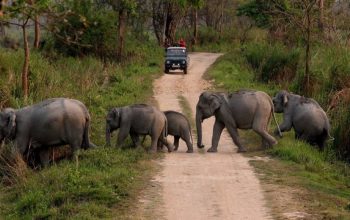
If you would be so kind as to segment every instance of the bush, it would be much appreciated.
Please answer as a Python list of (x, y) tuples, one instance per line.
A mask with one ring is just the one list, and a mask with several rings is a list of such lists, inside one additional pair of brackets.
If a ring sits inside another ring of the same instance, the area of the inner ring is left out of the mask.
[(68, 55), (75, 56), (90, 55), (92, 54), (101, 57), (109, 57), (115, 54), (117, 38), (117, 28), (116, 24), (117, 18), (116, 13), (112, 10), (103, 7), (106, 6), (99, 5), (93, 1), (62, 1), (58, 8), (59, 13), (65, 13), (65, 16), (50, 21), (54, 23), (54, 34), (52, 34), (54, 48), (60, 52)]
[(250, 65), (255, 71), (257, 75), (257, 79), (264, 82), (274, 81), (280, 83), (289, 83), (295, 78), (297, 70), (299, 59), (299, 49), (292, 49), (291, 51), (287, 48), (279, 44), (272, 45), (264, 44), (259, 43), (259, 44), (254, 43), (252, 44), (247, 44), (243, 49), (243, 54)]
[(337, 111), (337, 113), (336, 117), (333, 121), (334, 133), (333, 131), (334, 139), (334, 143), (333, 145), (336, 152), (338, 158), (342, 159), (348, 162), (350, 162), (350, 127), (349, 128), (350, 120), (350, 110), (348, 106), (343, 106), (343, 108), (342, 109)]

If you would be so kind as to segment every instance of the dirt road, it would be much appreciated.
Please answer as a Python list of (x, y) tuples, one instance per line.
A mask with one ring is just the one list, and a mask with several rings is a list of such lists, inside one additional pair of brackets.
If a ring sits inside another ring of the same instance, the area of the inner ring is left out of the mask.
[[(195, 152), (192, 154), (185, 153), (186, 147), (184, 142), (180, 141), (179, 151), (174, 153), (166, 154), (165, 158), (160, 162), (162, 168), (159, 175), (155, 177), (154, 181), (161, 186), (160, 200), (154, 208), (155, 212), (162, 210), (162, 218), (170, 220), (173, 219), (179, 220), (228, 219), (271, 219), (266, 207), (261, 187), (252, 167), (248, 163), (248, 159), (236, 153), (236, 148), (228, 135), (225, 131), (221, 137), (218, 149), (218, 153), (208, 153), (204, 150), (198, 150), (196, 146), (196, 138), (194, 134), (194, 146)], [(192, 115), (195, 116), (195, 106), (198, 100), (200, 93), (210, 87), (210, 83), (201, 78), (206, 70), (221, 54), (203, 53), (194, 53), (190, 55), (191, 63), (188, 75), (172, 73), (166, 74), (157, 80), (154, 85), (154, 89), (155, 97), (159, 104), (160, 110), (173, 110), (183, 112), (179, 100), (179, 96), (184, 96), (191, 108)], [(203, 142), (206, 146), (205, 150), (210, 147), (214, 117), (203, 122)]]

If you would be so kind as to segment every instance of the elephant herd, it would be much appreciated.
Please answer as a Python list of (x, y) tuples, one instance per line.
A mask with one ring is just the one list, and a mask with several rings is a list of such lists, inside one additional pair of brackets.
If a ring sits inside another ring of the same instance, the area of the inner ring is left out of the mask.
[[(216, 152), (222, 131), (225, 127), (238, 148), (238, 152), (245, 152), (246, 148), (241, 144), (238, 133), (238, 129), (253, 129), (262, 139), (262, 147), (270, 147), (277, 144), (277, 140), (267, 132), (272, 116), (277, 127), (274, 134), (282, 137), (282, 132), (289, 131), (292, 127), (295, 131), (295, 137), (323, 149), (325, 142), (330, 135), (330, 125), (327, 115), (315, 100), (307, 98), (282, 90), (272, 99), (265, 92), (250, 90), (240, 90), (229, 94), (205, 91), (200, 96), (196, 108), (197, 148), (203, 148), (202, 137), (202, 122), (209, 117), (215, 116), (211, 146), (207, 152)], [(18, 109), (6, 108), (0, 112), (0, 142), (12, 142), (23, 156), (29, 151), (37, 153), (43, 167), (49, 164), (49, 148), (64, 145), (70, 145), (73, 155), (77, 159), (81, 148), (86, 149), (96, 146), (89, 141), (90, 116), (88, 110), (84, 104), (77, 100), (65, 98), (52, 98), (33, 105)], [(186, 116), (178, 112), (172, 111), (163, 112), (152, 106), (144, 104), (136, 104), (128, 106), (113, 108), (106, 115), (106, 143), (110, 145), (111, 132), (118, 130), (117, 145), (120, 146), (129, 134), (136, 148), (141, 146), (141, 136), (149, 135), (151, 139), (151, 145), (150, 152), (155, 152), (165, 145), (169, 152), (178, 149), (180, 138), (186, 142), (188, 154), (193, 152), (193, 143), (190, 123)], [(283, 121), (279, 126), (273, 112), (283, 113)], [(167, 135), (174, 135), (174, 144), (167, 142)]]

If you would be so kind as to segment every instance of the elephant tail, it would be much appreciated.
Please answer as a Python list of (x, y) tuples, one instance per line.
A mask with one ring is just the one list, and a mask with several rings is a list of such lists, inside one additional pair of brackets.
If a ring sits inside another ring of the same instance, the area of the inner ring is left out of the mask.
[(274, 108), (272, 103), (271, 113), (273, 117), (273, 118), (278, 130), (279, 137), (282, 137), (282, 133), (280, 129), (279, 125), (277, 121), (274, 113)]
[(84, 129), (82, 145), (81, 147), (84, 149), (87, 149), (91, 147), (96, 147), (96, 145), (94, 145), (94, 144), (90, 142), (89, 137), (89, 133), (90, 121), (90, 117), (86, 117), (86, 121)]
[(168, 135), (168, 122), (166, 117), (164, 115), (165, 119), (165, 126), (163, 130), (163, 136), (165, 139)]
[(192, 145), (193, 143), (192, 130), (191, 126), (188, 120), (189, 132), (191, 140)]

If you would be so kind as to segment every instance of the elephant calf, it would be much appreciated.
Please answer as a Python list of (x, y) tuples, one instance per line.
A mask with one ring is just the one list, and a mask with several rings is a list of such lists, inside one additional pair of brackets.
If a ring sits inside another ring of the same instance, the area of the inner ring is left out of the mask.
[(182, 114), (178, 112), (174, 111), (165, 111), (164, 113), (167, 119), (168, 123), (168, 134), (174, 136), (174, 139), (175, 151), (178, 149), (179, 145), (179, 140), (180, 138), (186, 142), (187, 148), (187, 153), (192, 153), (193, 151), (193, 142), (192, 138), (191, 127), (189, 122), (187, 118)]
[(277, 93), (273, 100), (274, 105), (276, 113), (283, 113), (283, 121), (280, 125), (281, 132), (288, 131), (293, 127), (295, 131), (295, 138), (304, 140), (312, 145), (318, 145), (319, 149), (324, 149), (325, 142), (330, 135), (330, 125), (329, 120), (325, 112), (315, 100), (310, 98), (306, 98), (299, 95), (289, 93), (283, 89)]
[(77, 100), (62, 98), (54, 98), (52, 99), (48, 99), (37, 104), (19, 109), (15, 110), (15, 109), (8, 108), (1, 112), (0, 113), (0, 141), (7, 140), (13, 141), (18, 148), (20, 153), (23, 155), (30, 150), (34, 150), (34, 152), (39, 152), (40, 161), (45, 167), (49, 162), (49, 149), (52, 147), (69, 144), (77, 160), (79, 150), (81, 147), (85, 149), (94, 146), (89, 140), (89, 134), (90, 116), (88, 111), (84, 104)]
[(109, 146), (111, 133), (115, 130), (119, 129), (117, 144), (121, 145), (128, 135), (130, 134), (132, 140), (137, 147), (141, 145), (139, 138), (140, 135), (151, 135), (151, 152), (156, 152), (157, 150), (158, 141), (166, 145), (169, 152), (173, 151), (173, 145), (168, 143), (166, 138), (167, 134), (167, 120), (163, 112), (160, 111), (154, 107), (148, 105), (142, 104), (136, 104), (134, 105), (126, 106), (118, 108), (114, 108), (108, 112), (106, 119), (106, 141)]

